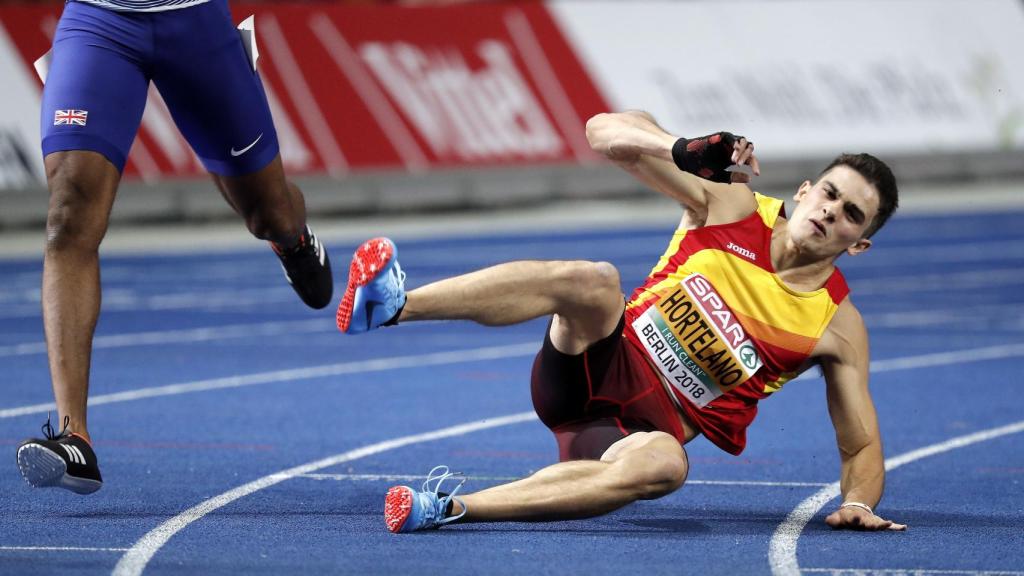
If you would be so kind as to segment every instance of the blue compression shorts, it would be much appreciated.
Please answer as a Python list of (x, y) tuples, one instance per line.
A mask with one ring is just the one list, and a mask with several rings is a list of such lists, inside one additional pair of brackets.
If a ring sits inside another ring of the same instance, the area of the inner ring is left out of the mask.
[(86, 150), (101, 153), (121, 172), (142, 119), (150, 79), (154, 82), (178, 127), (209, 172), (226, 176), (244, 175), (262, 169), (278, 154), (279, 146), (261, 79), (253, 70), (225, 0), (214, 0), (197, 6), (161, 12), (117, 12), (74, 1), (66, 3), (54, 38), (52, 60), (44, 89), (41, 113), (42, 155), (59, 151)]

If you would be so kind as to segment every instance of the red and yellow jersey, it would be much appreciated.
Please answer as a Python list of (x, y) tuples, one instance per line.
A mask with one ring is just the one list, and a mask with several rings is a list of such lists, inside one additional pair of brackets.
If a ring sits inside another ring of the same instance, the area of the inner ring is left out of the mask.
[(808, 359), (849, 289), (837, 267), (821, 289), (805, 293), (788, 288), (773, 270), (770, 253), (773, 228), (784, 207), (782, 201), (755, 193), (757, 211), (737, 222), (676, 231), (668, 247), (643, 284), (635, 290), (626, 306), (626, 339), (645, 353), (666, 380), (669, 395), (686, 418), (716, 446), (737, 455), (746, 447), (746, 429), (757, 413), (757, 402), (780, 389)]

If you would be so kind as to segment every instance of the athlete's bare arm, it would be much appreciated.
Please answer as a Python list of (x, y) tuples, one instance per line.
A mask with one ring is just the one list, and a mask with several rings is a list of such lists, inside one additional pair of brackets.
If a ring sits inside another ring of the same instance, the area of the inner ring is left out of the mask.
[(869, 357), (867, 332), (860, 314), (847, 297), (841, 304), (814, 352), (821, 364), (826, 383), (829, 412), (835, 429), (837, 444), (841, 459), (841, 475), (840, 486), (844, 505), (828, 516), (825, 521), (832, 527), (865, 530), (902, 530), (907, 527), (882, 518), (865, 508), (848, 504), (852, 502), (874, 508), (882, 498), (885, 477), (884, 460), (876, 413), (868, 388)]
[[(642, 182), (687, 207), (708, 224), (733, 222), (747, 216), (757, 208), (751, 189), (742, 183), (727, 184), (709, 181), (680, 170), (672, 160), (672, 148), (678, 137), (670, 134), (660, 127), (648, 113), (637, 111), (598, 114), (587, 122), (587, 136), (592, 149), (614, 162)], [(738, 164), (756, 163), (752, 148), (745, 141), (736, 148), (734, 159)]]

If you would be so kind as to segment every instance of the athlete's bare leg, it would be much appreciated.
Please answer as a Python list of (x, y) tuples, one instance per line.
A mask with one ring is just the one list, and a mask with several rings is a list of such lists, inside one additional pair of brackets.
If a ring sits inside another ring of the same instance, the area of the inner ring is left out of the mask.
[(65, 416), (69, 418), (69, 430), (89, 439), (86, 412), (92, 342), (101, 302), (101, 294), (98, 249), (107, 229), (110, 212), (120, 178), (118, 169), (99, 153), (86, 151), (68, 151), (49, 154), (44, 158), (50, 193), (42, 286), (42, 301), (44, 325), (52, 384), (60, 422)]
[(606, 262), (570, 261), (520, 261), (502, 264), (460, 276), (439, 281), (408, 292), (406, 304), (399, 318), (400, 322), (435, 319), (464, 319), (491, 326), (508, 325), (554, 314), (551, 336), (556, 348), (567, 354), (581, 353), (590, 345), (611, 333), (618, 323), (624, 305), (619, 276), (614, 266)]
[[(630, 435), (610, 446), (599, 461), (584, 460), (563, 462), (547, 467), (524, 479), (460, 497), (465, 505), (466, 514), (457, 522), (522, 521), (542, 521), (587, 518), (611, 512), (637, 500), (659, 498), (681, 488), (689, 470), (685, 451), (675, 438), (663, 432), (638, 432)], [(456, 500), (452, 513), (457, 514), (463, 510)]]
[(306, 213), (304, 199), (298, 187), (286, 180), (279, 153), (266, 167), (254, 173), (241, 176), (229, 176), (213, 175), (214, 180), (225, 199), (244, 220), (248, 229), (255, 237), (276, 243), (283, 247), (289, 247), (298, 241), (306, 223)]
[[(617, 324), (623, 310), (623, 297), (618, 273), (614, 266), (606, 262), (572, 261), (520, 261), (502, 264), (456, 277), (442, 280), (408, 292), (405, 306), (398, 318), (399, 322), (422, 320), (449, 320), (462, 319), (493, 326), (510, 325), (553, 314), (550, 336), (557, 350), (567, 354), (581, 354), (588, 346), (610, 334)], [(703, 225), (703, 218), (687, 207), (683, 214), (680, 228), (693, 229)]]
[[(623, 302), (618, 272), (607, 262), (526, 261), (508, 263), (433, 283), (409, 292), (399, 322), (434, 319), (465, 319), (488, 325), (508, 325), (547, 315), (554, 315), (549, 335), (557, 350), (567, 354), (578, 354), (613, 331), (621, 318)], [(538, 521), (586, 518), (611, 512), (637, 500), (658, 498), (681, 488), (688, 472), (687, 455), (677, 439), (665, 432), (642, 432), (632, 434), (610, 446), (599, 461), (582, 460), (557, 463), (526, 478), (461, 497), (466, 513), (457, 522)], [(681, 224), (689, 230), (702, 224), (700, 216), (686, 210)], [(451, 514), (456, 516), (464, 510), (456, 500)]]

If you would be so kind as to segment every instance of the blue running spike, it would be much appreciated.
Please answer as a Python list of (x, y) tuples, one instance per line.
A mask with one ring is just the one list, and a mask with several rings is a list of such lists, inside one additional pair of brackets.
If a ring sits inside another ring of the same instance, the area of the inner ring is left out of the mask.
[[(394, 533), (404, 533), (440, 527), (456, 520), (465, 515), (466, 507), (462, 500), (454, 496), (465, 482), (465, 478), (459, 478), (458, 482), (449, 494), (442, 495), (439, 490), (444, 481), (461, 474), (450, 472), (448, 466), (437, 466), (430, 471), (421, 491), (417, 491), (407, 486), (394, 486), (386, 494), (384, 515), (387, 528)], [(449, 504), (453, 499), (462, 506), (462, 512), (456, 516), (446, 517), (445, 513)]]
[(337, 326), (341, 332), (349, 334), (362, 333), (376, 328), (393, 318), (405, 304), (406, 298), (404, 287), (405, 275), (397, 260), (397, 248), (389, 238), (373, 238), (364, 243), (355, 251), (350, 268), (346, 291), (339, 305), (336, 316)]

